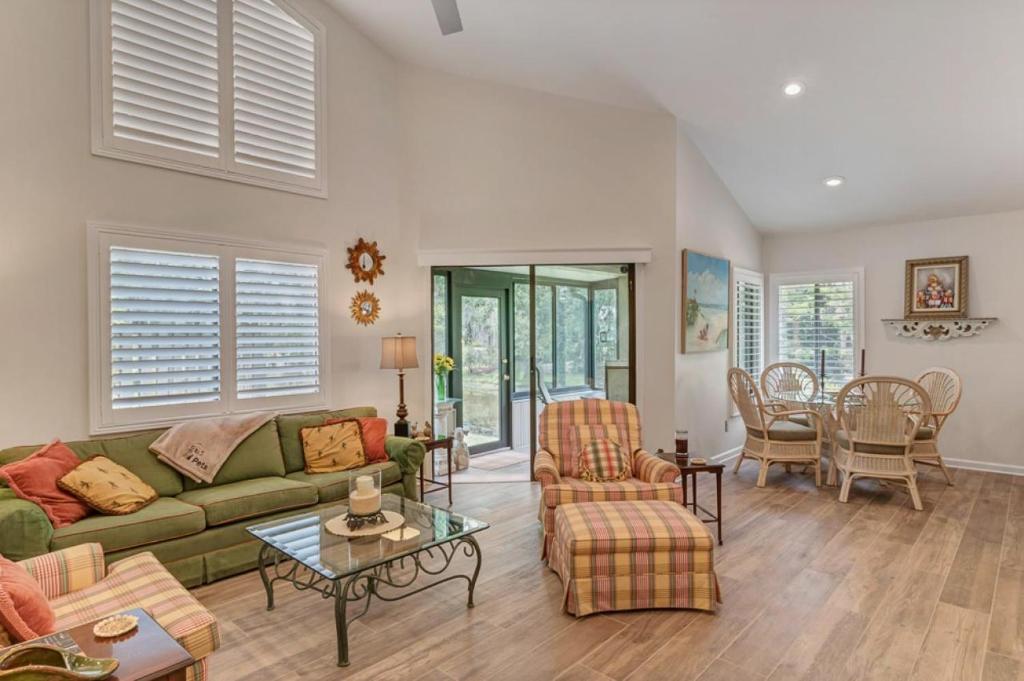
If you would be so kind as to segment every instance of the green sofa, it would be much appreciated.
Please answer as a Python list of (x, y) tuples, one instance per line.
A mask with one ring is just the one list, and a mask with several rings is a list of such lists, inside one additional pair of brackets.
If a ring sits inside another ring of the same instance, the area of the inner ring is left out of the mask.
[[(186, 587), (203, 584), (254, 568), (259, 545), (244, 530), (249, 525), (306, 510), (316, 510), (346, 504), (350, 477), (380, 469), (384, 491), (417, 499), (417, 474), (426, 452), (423, 444), (408, 438), (388, 437), (386, 445), (390, 461), (339, 473), (305, 474), (299, 429), (323, 423), (327, 418), (376, 416), (375, 408), (365, 407), (326, 412), (280, 415), (253, 433), (237, 447), (210, 484), (195, 483), (159, 461), (147, 448), (163, 431), (158, 429), (118, 437), (66, 443), (82, 460), (100, 453), (131, 470), (161, 494), (159, 499), (140, 511), (125, 516), (91, 515), (73, 525), (55, 530), (38, 505), (18, 498), (0, 481), (0, 554), (10, 559), (21, 560), (74, 545), (92, 542), (102, 543), (108, 564), (142, 551), (151, 551)], [(38, 449), (39, 445), (0, 449), (0, 465), (22, 459)]]

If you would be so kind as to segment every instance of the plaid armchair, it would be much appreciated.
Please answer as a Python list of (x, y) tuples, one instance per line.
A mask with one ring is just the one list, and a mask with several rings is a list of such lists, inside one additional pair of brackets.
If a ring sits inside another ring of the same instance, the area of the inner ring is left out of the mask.
[[(641, 427), (638, 410), (634, 404), (595, 399), (549, 403), (540, 416), (539, 441), (540, 449), (535, 457), (534, 473), (542, 488), (539, 517), (544, 529), (543, 558), (547, 558), (554, 533), (555, 509), (562, 504), (603, 501), (658, 500), (682, 502), (682, 489), (675, 481), (680, 474), (676, 466), (642, 450)], [(615, 425), (629, 441), (628, 446), (632, 453), (632, 478), (615, 482), (588, 482), (578, 478), (578, 451), (572, 451), (573, 428), (583, 425)]]
[[(148, 552), (136, 554), (107, 566), (101, 545), (96, 543), (78, 545), (19, 562), (39, 584), (55, 612), (57, 630), (63, 630), (134, 608), (143, 608), (194, 657), (195, 663), (186, 669), (185, 681), (205, 681), (208, 677), (207, 657), (221, 645), (219, 631), (215, 617)], [(0, 648), (4, 645), (4, 630), (0, 626)]]

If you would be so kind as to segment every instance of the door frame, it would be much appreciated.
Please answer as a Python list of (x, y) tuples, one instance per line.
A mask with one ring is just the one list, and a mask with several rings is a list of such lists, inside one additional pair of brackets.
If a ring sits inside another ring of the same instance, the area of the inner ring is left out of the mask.
[(452, 395), (460, 400), (455, 406), (458, 424), (465, 428), (464, 415), (463, 369), (464, 365), (462, 348), (462, 308), (461, 299), (465, 296), (497, 299), (499, 303), (499, 362), (503, 369), (499, 369), (499, 439), (494, 443), (470, 446), (470, 455), (511, 447), (512, 440), (511, 407), (511, 370), (512, 365), (510, 335), (510, 290), (504, 287), (481, 285), (468, 285), (455, 282), (453, 276), (450, 280), (451, 324), (450, 350), (458, 368), (452, 379)]

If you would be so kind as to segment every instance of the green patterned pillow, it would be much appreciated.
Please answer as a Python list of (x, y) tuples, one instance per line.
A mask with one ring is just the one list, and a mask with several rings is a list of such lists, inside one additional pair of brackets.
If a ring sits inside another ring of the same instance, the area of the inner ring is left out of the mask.
[(608, 439), (598, 439), (590, 442), (580, 451), (579, 471), (579, 478), (586, 481), (597, 482), (609, 482), (625, 480), (632, 477), (630, 461), (628, 456), (618, 444)]

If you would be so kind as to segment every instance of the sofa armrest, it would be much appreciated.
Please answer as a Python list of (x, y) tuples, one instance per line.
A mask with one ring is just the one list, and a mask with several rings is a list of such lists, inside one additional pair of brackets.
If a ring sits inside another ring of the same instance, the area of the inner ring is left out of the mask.
[(533, 467), (534, 477), (540, 482), (542, 489), (552, 484), (557, 484), (561, 482), (559, 471), (552, 454), (545, 450), (539, 450), (536, 454)]
[(386, 440), (385, 445), (389, 458), (397, 463), (401, 471), (405, 495), (409, 499), (415, 500), (419, 499), (417, 482), (420, 468), (426, 455), (426, 449), (423, 443), (410, 438), (393, 436), (389, 436)]
[(0, 486), (0, 554), (11, 560), (22, 560), (47, 553), (53, 532), (53, 526), (43, 510), (37, 504), (18, 498), (9, 488)]
[(633, 464), (633, 473), (636, 478), (643, 481), (652, 483), (659, 482), (673, 482), (679, 477), (680, 473), (677, 466), (649, 453), (641, 448), (634, 453)]
[(106, 569), (102, 546), (97, 542), (78, 545), (25, 560), (20, 562), (41, 586), (47, 599), (52, 599), (81, 590), (98, 582), (104, 578)]

